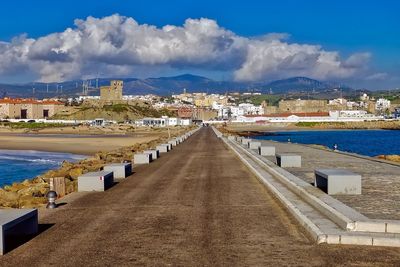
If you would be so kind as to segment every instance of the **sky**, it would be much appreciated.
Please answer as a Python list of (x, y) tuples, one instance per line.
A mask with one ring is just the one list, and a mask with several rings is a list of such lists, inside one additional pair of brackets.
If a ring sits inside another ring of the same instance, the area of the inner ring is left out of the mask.
[(39, 0), (16, 0), (0, 2), (0, 83), (20, 83), (30, 81), (50, 82), (95, 77), (157, 77), (189, 73), (202, 75), (218, 80), (253, 81), (267, 81), (297, 76), (305, 76), (323, 81), (339, 81), (358, 88), (379, 89), (400, 88), (400, 1), (391, 0), (371, 1), (346, 0), (324, 1), (313, 0), (247, 1), (222, 0), (184, 1), (167, 1), (77, 0), (63, 1)]

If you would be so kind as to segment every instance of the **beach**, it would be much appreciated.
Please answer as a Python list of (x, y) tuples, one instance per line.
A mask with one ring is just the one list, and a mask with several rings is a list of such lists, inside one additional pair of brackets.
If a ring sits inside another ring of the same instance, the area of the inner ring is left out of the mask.
[[(15, 164), (24, 160), (24, 154), (18, 156), (18, 153), (34, 153), (39, 154), (38, 151), (43, 151), (49, 155), (52, 161), (51, 153), (60, 152), (64, 153), (79, 154), (87, 158), (77, 161), (69, 161), (67, 157), (56, 164), (54, 169), (46, 165), (40, 175), (28, 175), (33, 170), (29, 169), (22, 176), (28, 178), (21, 182), (21, 177), (14, 175), (7, 177), (7, 185), (0, 189), (0, 207), (21, 208), (40, 207), (46, 204), (48, 200), (45, 196), (49, 189), (49, 179), (55, 177), (64, 177), (65, 187), (65, 193), (68, 194), (77, 191), (77, 178), (84, 173), (100, 170), (107, 163), (118, 163), (132, 160), (134, 153), (152, 148), (159, 144), (188, 131), (191, 127), (158, 128), (137, 128), (130, 126), (128, 127), (119, 127), (93, 128), (76, 134), (76, 129), (72, 128), (70, 132), (57, 133), (61, 129), (53, 129), (49, 132), (44, 131), (40, 133), (26, 129), (17, 131), (4, 129), (0, 134), (0, 149), (10, 149), (12, 153), (16, 153), (15, 162), (10, 162), (10, 167), (22, 169)], [(9, 155), (5, 155), (5, 160), (10, 160)], [(40, 157), (35, 160), (46, 160)]]
[(159, 138), (159, 134), (153, 133), (142, 135), (144, 134), (131, 135), (91, 135), (93, 136), (87, 135), (82, 136), (76, 135), (40, 135), (18, 134), (0, 134), (0, 149), (25, 150), (32, 150), (52, 152), (61, 152), (86, 155), (92, 155), (100, 151), (109, 151), (123, 147), (152, 141)]
[[(4, 127), (0, 127), (0, 149), (25, 150), (33, 150), (51, 152), (59, 152), (86, 155), (93, 155), (100, 151), (105, 152), (132, 145), (149, 142), (157, 139), (161, 136), (167, 134), (167, 129), (158, 129), (136, 128), (129, 126), (122, 126), (117, 125), (106, 127), (90, 127), (86, 126), (72, 127), (61, 127), (38, 129), (12, 129)], [(173, 128), (170, 132), (174, 132)]]

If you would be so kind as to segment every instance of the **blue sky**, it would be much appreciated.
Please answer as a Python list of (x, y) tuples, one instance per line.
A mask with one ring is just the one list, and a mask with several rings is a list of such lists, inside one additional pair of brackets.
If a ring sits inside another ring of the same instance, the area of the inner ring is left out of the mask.
[[(57, 32), (62, 32), (69, 27), (75, 28), (74, 19), (85, 19), (89, 16), (100, 18), (116, 14), (134, 19), (137, 23), (158, 26), (171, 25), (182, 26), (188, 18), (198, 19), (203, 18), (215, 20), (219, 27), (226, 29), (241, 37), (254, 38), (272, 33), (285, 33), (289, 35), (283, 42), (321, 46), (322, 50), (339, 52), (343, 62), (354, 53), (369, 53), (369, 59), (359, 63), (357, 67), (363, 70), (349, 76), (342, 75), (342, 69), (337, 76), (318, 76), (314, 70), (309, 72), (319, 78), (330, 80), (340, 80), (359, 87), (366, 86), (379, 88), (400, 87), (400, 15), (400, 1), (349, 1), (338, 0), (329, 2), (313, 0), (296, 1), (292, 0), (270, 1), (150, 1), (136, 1), (100, 0), (94, 1), (80, 0), (60, 1), (40, 0), (36, 1), (21, 0), (17, 1), (2, 1), (0, 11), (0, 41), (7, 42), (24, 33), (30, 38), (36, 39)], [(154, 64), (137, 67), (131, 76), (146, 76), (146, 71), (152, 68), (158, 71), (149, 71), (148, 76), (155, 76), (160, 69), (160, 74), (171, 74), (188, 71), (196, 72), (217, 78), (247, 77), (249, 76), (236, 74), (237, 69), (198, 67), (202, 64), (177, 64), (175, 59), (167, 64)], [(43, 72), (39, 74), (29, 70), (23, 71), (24, 68), (16, 67), (20, 72), (4, 71), (0, 76), (0, 81), (15, 81), (43, 78)], [(269, 79), (285, 77), (273, 74), (268, 69), (258, 70)], [(292, 69), (287, 75), (296, 74)], [(369, 64), (364, 69), (360, 64)], [(261, 77), (251, 77), (257, 79)]]

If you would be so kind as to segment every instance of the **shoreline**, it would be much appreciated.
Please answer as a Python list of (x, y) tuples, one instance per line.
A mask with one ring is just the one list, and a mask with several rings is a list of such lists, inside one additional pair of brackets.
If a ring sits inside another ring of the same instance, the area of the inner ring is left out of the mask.
[(27, 179), (31, 179), (46, 172), (56, 168), (60, 168), (63, 162), (66, 161), (73, 163), (86, 159), (89, 156), (85, 155), (63, 152), (41, 151), (37, 150), (28, 150), (0, 149), (0, 155), (1, 157), (0, 162), (8, 164), (4, 166), (10, 166), (17, 169), (18, 172), (7, 170), (7, 168), (3, 169), (3, 175), (0, 179), (0, 188), (11, 185), (14, 183), (20, 183)]
[(87, 135), (83, 136), (77, 135), (66, 136), (62, 135), (23, 135), (19, 134), (0, 134), (0, 149), (19, 150), (33, 150), (47, 152), (52, 152), (69, 153), (90, 156), (92, 156), (101, 151), (110, 151), (121, 148), (125, 146), (134, 145), (139, 143), (148, 142), (155, 140), (159, 137), (158, 134), (149, 134), (146, 136), (133, 136), (127, 135), (123, 136), (107, 135), (103, 136), (91, 135)]
[(250, 123), (235, 123), (231, 122), (226, 124), (225, 126), (221, 127), (222, 131), (230, 133), (234, 133), (238, 134), (248, 132), (260, 132), (283, 131), (331, 131), (362, 130), (400, 130), (400, 119), (399, 121), (381, 122), (383, 121), (369, 122), (343, 122), (339, 123), (317, 122), (312, 122), (308, 123), (300, 122), (296, 123), (292, 122), (285, 122), (264, 124)]
[(120, 137), (116, 137), (111, 134), (107, 137), (80, 137), (68, 138), (57, 136), (53, 137), (45, 136), (18, 136), (14, 134), (0, 135), (0, 149), (21, 150), (35, 150), (41, 152), (58, 152), (63, 153), (78, 154), (86, 157), (75, 162), (63, 161), (61, 165), (57, 168), (53, 168), (32, 178), (28, 178), (21, 182), (15, 182), (10, 185), (6, 185), (0, 189), (0, 208), (36, 208), (41, 207), (47, 204), (46, 194), (49, 190), (50, 186), (50, 178), (59, 177), (63, 177), (65, 184), (65, 195), (72, 193), (77, 191), (77, 183), (78, 177), (85, 173), (99, 170), (107, 164), (112, 163), (118, 163), (132, 160), (134, 154), (139, 151), (149, 149), (172, 138), (180, 135), (194, 128), (194, 126), (169, 129), (141, 129), (140, 131), (130, 132), (131, 135)]

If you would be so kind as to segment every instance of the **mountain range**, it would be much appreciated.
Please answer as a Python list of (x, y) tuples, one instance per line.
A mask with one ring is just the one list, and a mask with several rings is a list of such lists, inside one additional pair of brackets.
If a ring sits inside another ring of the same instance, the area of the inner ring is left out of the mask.
[[(216, 81), (205, 77), (187, 74), (177, 76), (141, 79), (133, 78), (121, 78), (124, 82), (124, 95), (130, 95), (153, 94), (164, 96), (181, 93), (185, 88), (187, 92), (223, 93), (242, 92), (257, 92), (269, 94), (323, 94), (331, 92), (337, 92), (339, 87), (342, 93), (348, 94), (354, 92), (353, 88), (334, 82), (323, 82), (305, 77), (296, 77), (268, 82), (246, 82), (224, 81)], [(75, 80), (56, 83), (36, 83), (14, 84), (0, 84), (0, 97), (25, 97), (46, 98), (58, 96), (76, 96), (81, 95), (84, 81), (89, 85), (89, 95), (99, 95), (98, 87), (109, 84), (111, 80), (120, 78), (100, 78), (85, 81), (81, 80)]]

